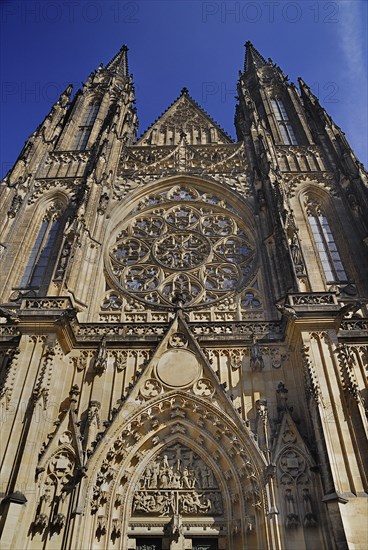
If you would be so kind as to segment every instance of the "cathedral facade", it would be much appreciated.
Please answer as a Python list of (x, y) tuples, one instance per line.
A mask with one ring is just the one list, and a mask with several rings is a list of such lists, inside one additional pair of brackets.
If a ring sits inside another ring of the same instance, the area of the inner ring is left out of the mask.
[(133, 84), (128, 72), (127, 47), (123, 47), (106, 67), (100, 66), (73, 97), (69, 86), (27, 142), (15, 164), (1, 184), (0, 250), (1, 468), (1, 545), (2, 549), (236, 550), (366, 549), (368, 543), (367, 524), (368, 205), (367, 174), (339, 129), (301, 79), (299, 90), (269, 58), (268, 62), (247, 42), (244, 69), (240, 74), (235, 118), (236, 142), (192, 99), (187, 88), (139, 139)]

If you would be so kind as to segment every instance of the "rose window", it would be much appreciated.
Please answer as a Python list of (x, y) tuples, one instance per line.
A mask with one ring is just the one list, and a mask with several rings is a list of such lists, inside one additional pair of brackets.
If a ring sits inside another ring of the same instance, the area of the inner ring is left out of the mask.
[(199, 234), (188, 232), (179, 232), (167, 235), (164, 235), (155, 241), (153, 249), (153, 254), (157, 261), (165, 267), (170, 268), (174, 270), (191, 269), (205, 262), (211, 251), (211, 245), (209, 241)]
[[(192, 190), (185, 191), (184, 197), (182, 192), (172, 192), (169, 200), (167, 194), (161, 204), (152, 206), (152, 202), (135, 209), (135, 214), (127, 221), (111, 246), (106, 259), (106, 265), (111, 284), (114, 288), (127, 293), (146, 303), (170, 307), (180, 298), (183, 307), (198, 307), (213, 303), (241, 290), (248, 284), (254, 272), (255, 262), (255, 248), (250, 239), (243, 223), (234, 209), (217, 199), (215, 204), (206, 202)], [(181, 204), (185, 199), (188, 204)]]

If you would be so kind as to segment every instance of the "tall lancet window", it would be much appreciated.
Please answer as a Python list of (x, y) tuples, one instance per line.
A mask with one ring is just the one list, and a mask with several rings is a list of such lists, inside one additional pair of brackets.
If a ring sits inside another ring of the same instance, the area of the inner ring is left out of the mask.
[(74, 150), (85, 150), (95, 121), (99, 110), (100, 104), (98, 103), (93, 103), (89, 105), (85, 111), (80, 125), (78, 131), (74, 145)]
[(53, 207), (45, 217), (39, 231), (35, 242), (27, 262), (20, 286), (23, 288), (32, 288), (39, 289), (43, 284), (50, 269), (50, 262), (54, 248), (60, 225), (59, 212), (55, 212)]
[(282, 99), (271, 99), (271, 102), (274, 114), (278, 123), (282, 139), (284, 144), (291, 145), (297, 145), (297, 141), (291, 124), (288, 118), (288, 115), (286, 111)]
[(321, 261), (325, 277), (327, 282), (347, 282), (347, 277), (330, 227), (326, 216), (322, 208), (316, 201), (308, 200), (306, 204), (309, 222), (319, 257)]

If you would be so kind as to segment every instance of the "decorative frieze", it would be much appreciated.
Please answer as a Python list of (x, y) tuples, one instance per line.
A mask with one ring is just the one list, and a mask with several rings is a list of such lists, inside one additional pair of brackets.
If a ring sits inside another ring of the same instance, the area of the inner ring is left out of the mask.
[(243, 368), (251, 367), (253, 371), (257, 360), (261, 366), (261, 370), (270, 366), (273, 368), (278, 369), (282, 367), (289, 357), (289, 353), (286, 347), (272, 346), (257, 343), (257, 347), (253, 348), (254, 344), (251, 344), (247, 347), (240, 348), (232, 347), (220, 348), (222, 347), (211, 348), (205, 347), (203, 350), (214, 369), (217, 373), (219, 366), (218, 362), (221, 358), (226, 359), (226, 363), (233, 371)]
[(313, 292), (315, 293), (310, 293), (288, 294), (288, 301), (291, 306), (313, 306), (338, 305), (337, 298), (335, 293), (323, 292)]

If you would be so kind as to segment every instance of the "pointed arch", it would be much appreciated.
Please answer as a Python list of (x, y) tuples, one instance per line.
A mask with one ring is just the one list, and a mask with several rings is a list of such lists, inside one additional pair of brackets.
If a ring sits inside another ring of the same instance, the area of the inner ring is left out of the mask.
[(313, 186), (309, 186), (300, 193), (299, 199), (301, 202), (304, 215), (307, 220), (311, 238), (326, 284), (341, 283), (347, 283), (348, 279), (339, 251), (338, 242), (335, 238), (336, 231), (331, 222), (335, 219), (336, 215), (334, 211), (331, 199), (326, 192)]
[[(317, 527), (321, 520), (322, 511), (320, 505), (322, 496), (321, 483), (316, 469), (316, 465), (307, 446), (303, 440), (293, 419), (290, 412), (286, 410), (283, 414), (274, 451), (274, 462), (276, 466), (276, 477), (281, 521), (287, 530), (293, 530), (295, 534), (294, 544), (301, 545), (303, 540), (309, 538), (308, 529)], [(289, 548), (289, 542), (285, 537), (285, 547)]]
[[(267, 527), (265, 522), (268, 506), (263, 476), (266, 461), (256, 446), (250, 432), (239, 419), (232, 418), (220, 408), (207, 399), (192, 395), (184, 391), (172, 391), (149, 400), (141, 406), (136, 406), (135, 411), (114, 422), (87, 465), (90, 482), (84, 487), (85, 513), (84, 522), (91, 522), (93, 532), (86, 532), (78, 543), (81, 547), (88, 546), (97, 532), (101, 534), (101, 543), (106, 545), (118, 528), (126, 545), (132, 512), (134, 493), (145, 470), (152, 460), (173, 444), (179, 444), (193, 450), (212, 470), (218, 483), (224, 503), (224, 516), (221, 521), (226, 532), (229, 547), (242, 549), (246, 544), (244, 537), (249, 523), (255, 524), (259, 543), (265, 540)], [(166, 515), (162, 525), (170, 518)]]
[(40, 200), (32, 217), (31, 222), (32, 229), (30, 232), (27, 249), (27, 260), (19, 284), (20, 288), (31, 289), (42, 292), (46, 292), (57, 259), (62, 232), (66, 222), (68, 199), (63, 193), (52, 193)]

